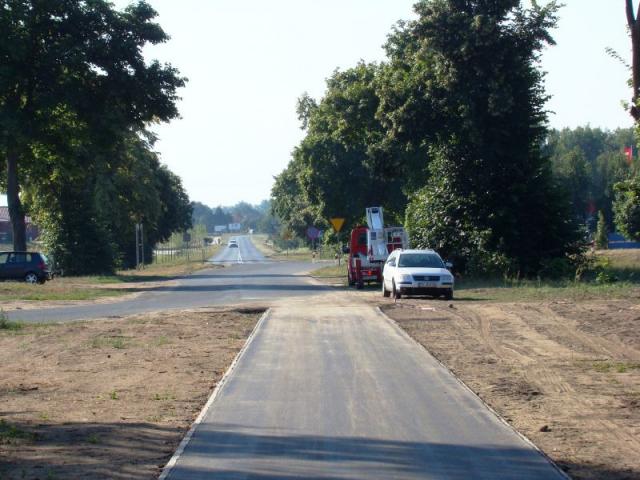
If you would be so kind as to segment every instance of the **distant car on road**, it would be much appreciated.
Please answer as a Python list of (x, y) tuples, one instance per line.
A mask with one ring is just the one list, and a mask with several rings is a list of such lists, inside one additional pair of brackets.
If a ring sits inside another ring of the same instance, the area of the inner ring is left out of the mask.
[(0, 253), (0, 280), (22, 280), (32, 284), (39, 283), (41, 284), (52, 278), (51, 270), (48, 259), (43, 253), (36, 252), (5, 251)]
[(237, 243), (229, 243), (228, 248), (238, 248), (238, 247)]
[(382, 292), (384, 296), (388, 297), (393, 294), (394, 298), (399, 299), (403, 294), (410, 295), (428, 295), (436, 297), (441, 296), (449, 300), (453, 298), (454, 280), (453, 276), (449, 270), (451, 264), (443, 262), (440, 256), (433, 250), (395, 250), (389, 256), (385, 264), (383, 271)]

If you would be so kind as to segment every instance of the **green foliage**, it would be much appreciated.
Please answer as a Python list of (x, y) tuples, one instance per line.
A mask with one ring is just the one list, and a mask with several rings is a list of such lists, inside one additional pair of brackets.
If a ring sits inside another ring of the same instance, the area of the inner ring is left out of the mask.
[(160, 165), (148, 146), (138, 136), (149, 122), (167, 121), (178, 116), (176, 91), (186, 83), (172, 66), (145, 61), (142, 50), (145, 45), (163, 43), (168, 37), (154, 20), (156, 13), (146, 2), (140, 1), (119, 12), (105, 0), (92, 1), (36, 2), (32, 0), (13, 0), (0, 9), (0, 25), (3, 35), (0, 45), (0, 57), (6, 60), (0, 70), (0, 153), (7, 170), (8, 200), (15, 207), (11, 222), (18, 222), (21, 200), (17, 193), (22, 190), (31, 212), (46, 232), (45, 240), (61, 265), (70, 273), (104, 272), (129, 263), (133, 241), (127, 238), (133, 218), (149, 222), (150, 245), (154, 236), (161, 239), (180, 224), (189, 225), (189, 203), (177, 177)]
[(268, 199), (257, 205), (252, 205), (246, 202), (239, 202), (238, 204), (228, 207), (219, 206), (213, 209), (199, 202), (193, 202), (193, 220), (194, 224), (204, 224), (209, 232), (214, 232), (216, 225), (227, 225), (231, 223), (240, 223), (244, 229), (252, 229), (256, 232), (267, 233), (277, 233), (279, 226), (277, 219), (272, 215), (271, 203)]
[(454, 2), (446, 0), (422, 1), (416, 6), (420, 19), (407, 25), (395, 35), (415, 39), (421, 47), (402, 51), (398, 55), (407, 55), (419, 66), (423, 96), (427, 98), (430, 115), (437, 120), (436, 135), (427, 131), (423, 136), (431, 142), (429, 171), (430, 175), (425, 187), (412, 196), (407, 213), (407, 227), (416, 246), (437, 248), (468, 272), (501, 271), (504, 275), (518, 277), (538, 274), (553, 259), (564, 259), (578, 251), (579, 234), (576, 223), (571, 222), (566, 200), (553, 184), (548, 162), (539, 149), (545, 135), (545, 119), (542, 75), (536, 67), (539, 51), (550, 40), (548, 31), (555, 23), (555, 4), (523, 10), (517, 1), (465, 2), (467, 8), (462, 9)]
[[(298, 114), (306, 134), (285, 171), (278, 176), (272, 192), (274, 211), (287, 227), (301, 235), (305, 227), (318, 218), (347, 217), (346, 229), (361, 220), (366, 206), (383, 205), (389, 222), (404, 218), (414, 247), (434, 247), (466, 272), (492, 272), (512, 277), (543, 275), (572, 271), (581, 254), (581, 232), (564, 191), (575, 194), (592, 175), (591, 166), (579, 150), (558, 164), (557, 175), (570, 179), (564, 189), (556, 186), (548, 156), (541, 149), (547, 134), (543, 74), (537, 66), (542, 47), (553, 42), (548, 31), (556, 24), (557, 3), (525, 9), (518, 0), (421, 0), (414, 6), (418, 19), (397, 24), (386, 43), (387, 61), (379, 65), (361, 63), (350, 69), (335, 72), (328, 80), (326, 94), (318, 103), (305, 94), (298, 103)], [(585, 198), (572, 194), (575, 209), (585, 210)]]
[[(65, 159), (57, 152), (50, 152), (41, 147), (37, 157), (47, 160), (38, 165), (38, 174), (49, 181), (28, 189), (25, 198), (34, 217), (43, 230), (42, 240), (58, 266), (67, 274), (77, 275), (112, 272), (115, 268), (132, 268), (135, 264), (135, 224), (140, 221), (144, 227), (145, 260), (150, 263), (154, 245), (165, 240), (175, 231), (183, 231), (191, 226), (191, 205), (179, 178), (160, 163), (150, 144), (136, 135), (131, 134), (125, 137), (101, 159), (101, 153), (90, 140), (85, 143), (78, 141), (79, 148), (68, 150)], [(83, 152), (96, 153), (96, 159), (87, 169)]]
[(626, 181), (617, 183), (615, 186), (616, 198), (613, 206), (615, 225), (620, 233), (633, 240), (640, 241), (640, 175)]
[(328, 228), (329, 224), (322, 216), (319, 205), (311, 202), (303, 184), (306, 169), (303, 164), (302, 159), (295, 151), (292, 160), (284, 171), (275, 178), (275, 182), (272, 188), (272, 195), (271, 208), (273, 213), (282, 224), (280, 229), (293, 232), (299, 238), (304, 238), (306, 229), (312, 225), (322, 229)]
[(0, 308), (0, 331), (4, 330), (15, 331), (19, 330), (23, 328), (23, 324), (18, 322), (14, 322), (9, 320), (7, 314)]
[(598, 215), (598, 220), (595, 238), (595, 244), (596, 248), (603, 249), (608, 248), (608, 230), (606, 221), (603, 212), (599, 210)]
[[(573, 215), (581, 222), (591, 220), (595, 210), (602, 210), (610, 227), (613, 216), (614, 184), (628, 178), (638, 168), (636, 159), (630, 166), (623, 152), (625, 148), (635, 145), (633, 129), (618, 129), (613, 132), (587, 126), (574, 129), (552, 130), (548, 136), (544, 151), (551, 159), (554, 176), (571, 198)], [(588, 224), (591, 231), (595, 228), (595, 222)]]
[[(306, 94), (299, 101), (297, 112), (307, 135), (293, 153), (293, 157), (286, 170), (278, 176), (272, 192), (274, 213), (301, 237), (308, 226), (325, 227), (328, 219), (334, 217), (346, 217), (345, 230), (362, 220), (366, 206), (383, 205), (389, 219), (401, 218), (406, 202), (406, 195), (403, 189), (403, 180), (408, 174), (409, 164), (402, 161), (402, 155), (386, 138), (386, 131), (377, 116), (380, 100), (377, 90), (378, 65), (361, 63), (355, 67), (342, 71), (336, 70), (327, 81), (327, 92), (318, 104)], [(413, 178), (418, 172), (412, 171)]]

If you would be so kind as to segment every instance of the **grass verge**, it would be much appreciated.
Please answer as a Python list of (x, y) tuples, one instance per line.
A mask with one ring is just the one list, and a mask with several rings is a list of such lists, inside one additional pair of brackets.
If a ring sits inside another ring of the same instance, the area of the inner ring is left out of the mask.
[[(567, 300), (571, 301), (609, 299), (640, 299), (640, 250), (596, 251), (593, 271), (586, 275), (587, 280), (580, 281), (566, 280), (515, 280), (499, 278), (457, 278), (456, 283), (456, 301), (526, 302)], [(310, 274), (321, 280), (337, 280), (331, 284), (347, 285), (345, 266), (332, 264), (319, 267)]]
[(73, 277), (58, 277), (42, 285), (32, 285), (21, 282), (0, 282), (0, 301), (30, 301), (34, 302), (53, 301), (87, 301), (122, 296), (134, 292), (150, 282), (166, 282), (204, 268), (208, 268), (212, 266), (202, 261), (209, 258), (218, 250), (219, 246), (213, 246), (206, 249), (204, 254), (200, 253), (192, 255), (175, 258), (171, 261), (148, 265), (142, 270), (120, 270), (113, 275), (104, 275)]

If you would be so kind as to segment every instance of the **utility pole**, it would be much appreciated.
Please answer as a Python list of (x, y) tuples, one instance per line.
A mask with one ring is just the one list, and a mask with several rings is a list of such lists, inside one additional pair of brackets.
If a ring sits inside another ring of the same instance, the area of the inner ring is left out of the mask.
[(135, 237), (136, 257), (136, 269), (144, 268), (144, 232), (143, 225), (141, 222), (135, 224), (135, 231), (136, 239)]
[(139, 267), (140, 262), (139, 253), (139, 244), (140, 228), (140, 224), (136, 222), (135, 229), (135, 239), (136, 269), (140, 268)]

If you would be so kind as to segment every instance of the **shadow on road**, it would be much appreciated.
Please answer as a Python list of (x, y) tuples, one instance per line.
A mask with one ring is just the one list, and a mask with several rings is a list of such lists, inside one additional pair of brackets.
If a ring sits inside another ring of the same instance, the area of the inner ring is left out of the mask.
[[(242, 433), (236, 430), (201, 428), (194, 437), (186, 452), (195, 463), (180, 461), (170, 475), (171, 479), (197, 479), (214, 478), (222, 480), (244, 478), (267, 480), (302, 478), (309, 480), (342, 480), (358, 478), (428, 478), (468, 480), (472, 478), (548, 480), (561, 478), (542, 457), (530, 449), (510, 448), (489, 445), (480, 447), (459, 445), (364, 438), (293, 435), (271, 435), (259, 433)], [(600, 470), (596, 467), (564, 463), (562, 468), (589, 472), (590, 478), (605, 478), (615, 480), (630, 478), (626, 471)], [(215, 469), (198, 463), (212, 456), (217, 460)]]
[[(215, 478), (220, 480), (244, 478), (266, 480), (304, 478), (308, 480), (343, 480), (356, 478), (354, 470), (374, 478), (436, 478), (459, 480), (474, 478), (470, 471), (482, 478), (503, 479), (550, 479), (550, 469), (540, 457), (528, 450), (487, 445), (481, 447), (365, 438), (298, 435), (280, 435), (238, 432), (241, 427), (227, 426), (198, 430), (187, 449), (199, 459), (216, 459), (228, 462), (227, 467), (219, 467), (214, 470), (184, 465), (182, 461), (173, 469), (171, 479)], [(140, 480), (155, 477), (170, 458), (186, 429), (143, 422), (86, 423), (60, 424), (11, 424), (25, 436), (4, 444), (0, 472), (0, 478), (56, 478), (127, 479)], [(573, 463), (559, 458), (558, 464), (575, 478), (618, 480), (640, 478), (640, 471), (610, 468), (599, 465)]]

